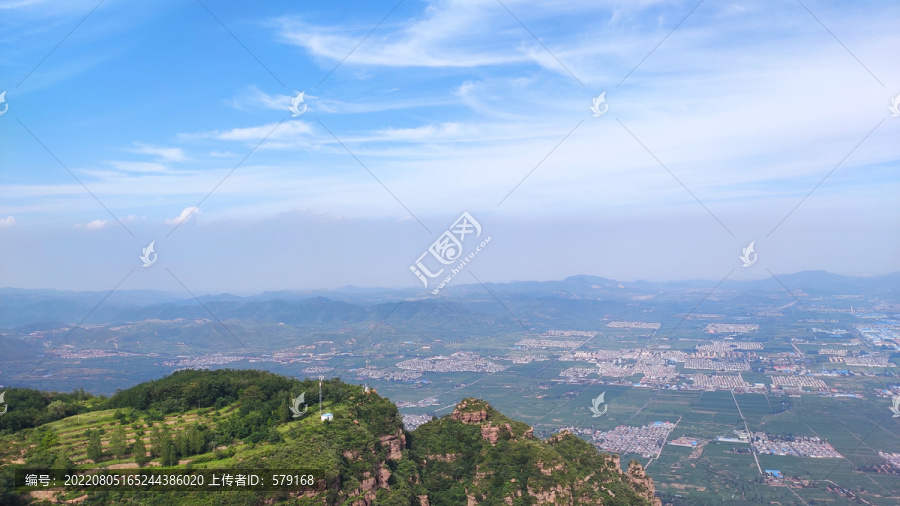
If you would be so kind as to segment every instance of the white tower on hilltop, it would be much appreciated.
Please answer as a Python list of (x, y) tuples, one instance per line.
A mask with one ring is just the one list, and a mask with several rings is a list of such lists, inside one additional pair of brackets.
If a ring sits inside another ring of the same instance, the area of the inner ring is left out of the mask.
[(366, 362), (366, 381), (364, 390), (366, 394), (370, 390), (368, 382), (369, 376), (369, 359), (367, 359)]
[(322, 411), (322, 383), (324, 379), (324, 376), (320, 375), (319, 378), (319, 413), (321, 419)]

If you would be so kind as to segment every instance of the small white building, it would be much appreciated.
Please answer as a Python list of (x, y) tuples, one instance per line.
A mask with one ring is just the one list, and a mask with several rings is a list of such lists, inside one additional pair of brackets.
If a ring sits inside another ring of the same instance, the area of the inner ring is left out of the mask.
[(333, 421), (333, 414), (329, 412), (321, 415), (321, 421)]

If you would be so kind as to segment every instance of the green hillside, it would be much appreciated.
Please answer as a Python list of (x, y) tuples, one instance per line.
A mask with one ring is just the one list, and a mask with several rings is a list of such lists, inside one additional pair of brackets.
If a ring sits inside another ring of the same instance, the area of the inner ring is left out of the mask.
[[(652, 483), (635, 461), (624, 474), (616, 457), (599, 454), (589, 443), (565, 433), (544, 442), (533, 436), (529, 425), (509, 419), (479, 399), (464, 399), (452, 414), (425, 424), (410, 432), (404, 431), (396, 405), (374, 392), (333, 379), (322, 381), (322, 411), (333, 413), (333, 420), (321, 421), (318, 412), (319, 384), (252, 370), (187, 370), (119, 392), (109, 398), (13, 389), (5, 394), (11, 410), (0, 418), (0, 504), (48, 504), (75, 501), (82, 504), (326, 504), (438, 506), (464, 504), (654, 504)], [(261, 470), (316, 469), (316, 486), (288, 491), (229, 491), (225, 492), (52, 489), (18, 494), (13, 487), (13, 471), (16, 467), (66, 469), (122, 469), (153, 468)], [(303, 393), (307, 411), (294, 418), (291, 402)]]

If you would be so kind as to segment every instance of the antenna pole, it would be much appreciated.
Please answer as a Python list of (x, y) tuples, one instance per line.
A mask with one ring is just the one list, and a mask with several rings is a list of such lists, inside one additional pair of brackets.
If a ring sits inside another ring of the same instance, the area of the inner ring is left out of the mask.
[(322, 411), (322, 382), (324, 378), (324, 376), (319, 376), (319, 414), (321, 419)]

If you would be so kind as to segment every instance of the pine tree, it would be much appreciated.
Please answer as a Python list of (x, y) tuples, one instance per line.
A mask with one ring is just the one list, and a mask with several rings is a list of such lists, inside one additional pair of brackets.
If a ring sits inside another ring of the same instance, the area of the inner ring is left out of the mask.
[(175, 446), (172, 440), (171, 434), (167, 426), (164, 425), (162, 431), (161, 436), (160, 457), (162, 466), (167, 467), (176, 465), (178, 462), (178, 458)]
[(160, 456), (161, 452), (162, 440), (162, 434), (158, 425), (154, 425), (152, 428), (150, 438), (150, 451), (151, 457), (156, 457)]
[(75, 467), (74, 463), (72, 462), (64, 451), (60, 451), (62, 452), (58, 452), (55, 460), (51, 467), (53, 469), (57, 469), (70, 470)]
[(191, 455), (195, 455), (203, 453), (205, 445), (204, 437), (197, 423), (194, 423), (187, 431), (187, 435), (188, 447)]
[(174, 444), (177, 455), (180, 457), (189, 455), (188, 441), (186, 436), (185, 431), (178, 431), (175, 435), (175, 439)]
[(103, 458), (103, 452), (100, 437), (100, 433), (96, 430), (89, 430), (88, 432), (87, 457), (97, 463)]
[(133, 453), (134, 460), (138, 465), (139, 467), (143, 467), (149, 460), (146, 454), (146, 447), (140, 434), (136, 434), (136, 439), (132, 449)]
[(127, 443), (125, 430), (123, 425), (119, 424), (116, 428), (111, 436), (110, 445), (110, 450), (117, 459), (121, 459), (125, 456), (127, 449)]

